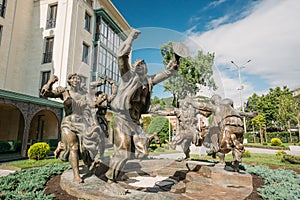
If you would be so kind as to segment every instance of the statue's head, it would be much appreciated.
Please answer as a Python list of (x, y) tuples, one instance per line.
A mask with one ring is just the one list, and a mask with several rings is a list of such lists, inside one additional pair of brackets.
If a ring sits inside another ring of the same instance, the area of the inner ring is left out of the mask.
[(221, 96), (217, 94), (214, 94), (210, 99), (211, 103), (214, 104), (219, 104), (221, 101)]
[(81, 79), (79, 74), (75, 73), (74, 74), (70, 74), (68, 77), (68, 78), (67, 82), (69, 86), (73, 87), (80, 86), (81, 82)]
[(232, 107), (233, 107), (234, 102), (233, 101), (233, 100), (229, 98), (225, 98), (222, 100), (222, 104), (228, 105)]
[(107, 100), (107, 94), (103, 93), (105, 92), (99, 91), (97, 92), (96, 92), (95, 96), (97, 97), (97, 101), (100, 102), (105, 102), (103, 101)]
[(132, 66), (135, 72), (140, 75), (146, 75), (148, 71), (147, 68), (147, 66), (144, 60), (136, 60)]

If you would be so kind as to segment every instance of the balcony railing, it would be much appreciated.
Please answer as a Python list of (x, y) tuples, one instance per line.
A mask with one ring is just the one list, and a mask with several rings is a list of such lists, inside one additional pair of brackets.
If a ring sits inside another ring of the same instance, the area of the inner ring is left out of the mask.
[(5, 14), (6, 6), (2, 4), (0, 4), (0, 16), (4, 18)]
[(47, 29), (51, 28), (55, 28), (56, 24), (56, 19), (49, 19), (48, 18), (46, 27)]
[(52, 62), (52, 56), (53, 52), (46, 52), (48, 53), (43, 53), (43, 63), (48, 63)]

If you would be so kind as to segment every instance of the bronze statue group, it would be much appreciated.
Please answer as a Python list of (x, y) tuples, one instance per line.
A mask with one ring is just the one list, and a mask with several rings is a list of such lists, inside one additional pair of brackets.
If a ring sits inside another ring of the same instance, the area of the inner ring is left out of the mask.
[[(147, 135), (141, 127), (140, 123), (141, 115), (149, 112), (152, 90), (155, 85), (163, 81), (177, 73), (177, 69), (179, 65), (178, 60), (172, 58), (163, 71), (151, 76), (147, 75), (147, 63), (143, 60), (137, 60), (134, 64), (130, 65), (130, 60), (129, 56), (132, 49), (132, 43), (137, 38), (140, 33), (138, 30), (133, 29), (126, 40), (120, 45), (117, 55), (118, 66), (121, 78), (118, 88), (112, 79), (107, 78), (97, 82), (90, 83), (89, 88), (85, 87), (81, 82), (80, 75), (75, 73), (68, 76), (68, 87), (63, 87), (59, 86), (53, 89), (53, 85), (59, 80), (55, 75), (42, 87), (41, 94), (47, 97), (55, 98), (59, 98), (63, 101), (65, 114), (61, 124), (61, 139), (54, 153), (56, 157), (64, 161), (68, 161), (73, 169), (74, 181), (79, 183), (84, 182), (79, 173), (79, 161), (81, 158), (90, 171), (99, 164), (104, 162), (105, 138), (109, 138), (112, 143), (114, 148), (114, 152), (110, 159), (108, 166), (108, 170), (105, 174), (107, 181), (113, 183), (119, 180), (121, 172), (128, 159), (132, 159), (137, 158), (141, 159), (148, 156), (149, 139)], [(181, 101), (179, 108), (174, 111), (179, 121), (180, 128), (173, 140), (168, 143), (172, 146), (182, 144), (187, 158), (189, 157), (189, 146), (192, 141), (198, 145), (203, 145), (211, 149), (211, 154), (214, 155), (218, 154), (222, 162), (224, 162), (224, 155), (232, 150), (233, 154), (233, 168), (237, 171), (241, 159), (241, 155), (244, 150), (243, 143), (243, 128), (242, 117), (246, 115), (253, 116), (253, 112), (249, 114), (235, 110), (230, 99), (221, 99), (219, 95), (214, 95), (211, 99), (211, 103), (203, 103), (191, 98), (187, 98)], [(207, 117), (212, 115), (212, 122), (207, 132), (198, 130), (196, 125), (196, 114), (202, 114)], [(106, 84), (110, 84), (112, 89), (110, 96), (100, 91), (96, 92), (96, 88)], [(111, 132), (109, 126), (105, 116), (108, 108), (114, 113)]]

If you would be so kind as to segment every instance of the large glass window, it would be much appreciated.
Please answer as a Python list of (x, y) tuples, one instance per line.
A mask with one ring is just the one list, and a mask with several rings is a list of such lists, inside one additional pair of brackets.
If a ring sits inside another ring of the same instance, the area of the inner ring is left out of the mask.
[(57, 8), (57, 4), (53, 5), (50, 5), (49, 8), (47, 20), (47, 24), (46, 28), (48, 29), (51, 28), (55, 28), (56, 24)]
[(87, 44), (83, 43), (82, 59), (82, 62), (86, 63), (87, 64), (88, 64), (89, 52), (89, 46)]
[(45, 47), (43, 55), (43, 63), (50, 63), (52, 60), (53, 51), (54, 37), (50, 37), (52, 38), (46, 38), (45, 41)]
[(4, 18), (5, 17), (6, 5), (6, 0), (1, 0), (3, 1), (0, 0), (0, 16)]
[(90, 32), (91, 30), (91, 17), (86, 11), (85, 16), (85, 27), (84, 28), (88, 31)]
[[(120, 76), (117, 64), (117, 57), (116, 59), (117, 50), (122, 40), (115, 28), (109, 23), (105, 19), (101, 14), (96, 17), (96, 24), (95, 31), (96, 29), (95, 37), (95, 41), (99, 41), (94, 45), (94, 53), (93, 66), (92, 81), (97, 81), (102, 78), (109, 77), (107, 78), (112, 78), (115, 82), (119, 82)], [(106, 86), (102, 86), (98, 89), (108, 94), (112, 93), (111, 92), (111, 88), (109, 84), (104, 85)]]

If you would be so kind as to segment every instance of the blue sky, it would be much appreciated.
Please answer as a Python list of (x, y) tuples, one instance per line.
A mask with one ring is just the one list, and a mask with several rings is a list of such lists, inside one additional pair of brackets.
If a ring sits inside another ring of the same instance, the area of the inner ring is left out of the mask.
[[(231, 98), (239, 105), (240, 99), (238, 88), (239, 82), (237, 70), (231, 62), (233, 60), (239, 67), (251, 59), (241, 71), (241, 79), (243, 87), (242, 96), (244, 101), (255, 92), (259, 94), (266, 93), (272, 87), (287, 85), (291, 90), (300, 87), (299, 77), (300, 73), (300, 27), (297, 21), (300, 17), (300, 0), (189, 0), (111, 0), (116, 7), (132, 27), (139, 29), (143, 32), (133, 45), (133, 59), (145, 59), (149, 68), (149, 74), (155, 73), (163, 69), (159, 49), (161, 44), (171, 41), (178, 41), (183, 42), (189, 47), (192, 54), (198, 50), (215, 53), (214, 76), (219, 88), (216, 92), (201, 88), (201, 92), (209, 94), (218, 93), (225, 97)], [(154, 88), (154, 95), (162, 97), (170, 96), (170, 94), (162, 91), (164, 87), (160, 84)]]

